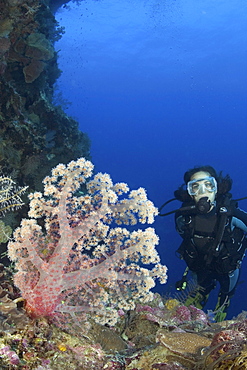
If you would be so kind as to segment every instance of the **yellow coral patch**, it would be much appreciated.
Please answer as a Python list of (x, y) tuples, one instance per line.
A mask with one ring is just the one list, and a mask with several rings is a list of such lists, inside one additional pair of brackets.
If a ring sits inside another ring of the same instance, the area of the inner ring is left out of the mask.
[(169, 310), (173, 310), (174, 308), (178, 306), (179, 302), (177, 299), (168, 299), (165, 303), (165, 307)]
[(66, 345), (62, 343), (60, 344), (58, 344), (58, 349), (63, 352), (65, 352), (67, 349)]

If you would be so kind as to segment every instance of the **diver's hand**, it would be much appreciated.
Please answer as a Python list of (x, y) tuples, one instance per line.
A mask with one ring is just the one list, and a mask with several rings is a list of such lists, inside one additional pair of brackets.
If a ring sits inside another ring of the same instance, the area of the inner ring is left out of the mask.
[(184, 278), (180, 280), (175, 283), (176, 290), (185, 290), (187, 286), (187, 280)]

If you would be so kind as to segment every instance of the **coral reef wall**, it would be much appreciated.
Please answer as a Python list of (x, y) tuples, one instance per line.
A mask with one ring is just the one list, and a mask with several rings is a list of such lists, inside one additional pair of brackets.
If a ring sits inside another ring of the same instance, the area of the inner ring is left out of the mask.
[(61, 162), (65, 163), (82, 156), (89, 159), (89, 152), (90, 144), (87, 135), (79, 131), (77, 122), (65, 114), (61, 107), (55, 106), (53, 102), (54, 84), (61, 73), (57, 65), (57, 54), (54, 49), (54, 43), (62, 34), (62, 30), (57, 23), (50, 8), (49, 0), (0, 0), (0, 139), (0, 167), (1, 172), (10, 176), (21, 186), (28, 185), (30, 191), (38, 191), (42, 185), (42, 180), (54, 166)]

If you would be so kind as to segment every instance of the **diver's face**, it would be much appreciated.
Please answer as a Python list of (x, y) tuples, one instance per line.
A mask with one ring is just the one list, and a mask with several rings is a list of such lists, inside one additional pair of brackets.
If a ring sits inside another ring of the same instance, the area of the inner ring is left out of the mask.
[[(206, 197), (210, 200), (211, 203), (215, 202), (216, 192), (214, 189), (213, 185), (207, 178), (212, 179), (211, 175), (208, 172), (200, 171), (191, 176), (191, 177), (190, 181), (194, 180), (192, 185), (192, 189), (195, 194), (190, 196), (195, 200), (196, 204), (201, 198)], [(199, 181), (194, 181), (197, 180)], [(216, 186), (217, 188), (217, 183)]]

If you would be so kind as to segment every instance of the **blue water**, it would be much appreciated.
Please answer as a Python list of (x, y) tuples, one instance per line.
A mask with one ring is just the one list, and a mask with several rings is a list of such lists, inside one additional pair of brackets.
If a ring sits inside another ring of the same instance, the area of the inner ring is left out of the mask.
[[(184, 171), (196, 165), (209, 164), (225, 174), (229, 173), (233, 179), (233, 198), (247, 196), (247, 146), (247, 0), (162, 0), (103, 0), (99, 1), (90, 0), (77, 3), (73, 2), (58, 11), (55, 17), (66, 32), (56, 46), (59, 51), (59, 66), (63, 72), (58, 82), (58, 87), (64, 98), (72, 103), (66, 112), (77, 119), (81, 130), (88, 133), (92, 143), (92, 159), (97, 171), (109, 173), (115, 182), (126, 181), (132, 189), (142, 186), (147, 189), (148, 195), (157, 207), (173, 196), (173, 191), (182, 183)], [(181, 241), (174, 228), (173, 216), (157, 219), (154, 225), (160, 238), (159, 253), (169, 269), (168, 284), (156, 287), (161, 293), (174, 292), (174, 283), (180, 279), (185, 265), (174, 254)], [(247, 260), (242, 265), (241, 281), (229, 311), (229, 318), (247, 308)], [(216, 293), (212, 295), (208, 308), (214, 309)], [(247, 211), (247, 201), (242, 201), (240, 206)], [(173, 203), (167, 210), (179, 207), (179, 203)]]

